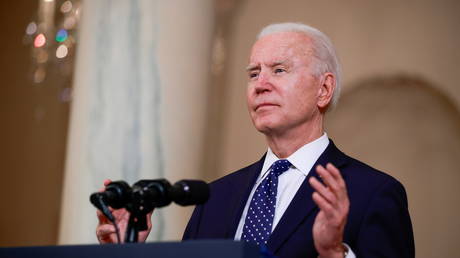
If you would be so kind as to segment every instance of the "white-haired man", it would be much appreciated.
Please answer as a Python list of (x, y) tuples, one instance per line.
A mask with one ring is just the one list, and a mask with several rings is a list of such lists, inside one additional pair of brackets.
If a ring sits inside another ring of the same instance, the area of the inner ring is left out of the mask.
[[(256, 129), (265, 135), (268, 147), (266, 154), (257, 162), (211, 183), (211, 196), (206, 204), (197, 206), (184, 233), (184, 239), (223, 238), (254, 242), (260, 245), (266, 245), (273, 254), (279, 257), (351, 257), (355, 255), (365, 257), (414, 257), (414, 242), (406, 195), (403, 186), (395, 179), (347, 156), (337, 149), (324, 131), (324, 115), (337, 102), (340, 86), (340, 67), (333, 47), (329, 39), (321, 31), (306, 25), (293, 23), (271, 24), (263, 29), (252, 49), (247, 70), (248, 75), (247, 102), (250, 116)], [(99, 240), (114, 232), (110, 230), (98, 230)], [(110, 227), (102, 223), (99, 228)]]

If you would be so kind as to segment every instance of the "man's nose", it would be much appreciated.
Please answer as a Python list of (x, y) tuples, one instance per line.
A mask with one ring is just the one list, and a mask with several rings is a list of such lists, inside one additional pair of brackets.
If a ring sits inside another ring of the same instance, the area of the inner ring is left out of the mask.
[(271, 91), (271, 90), (273, 86), (271, 82), (271, 76), (266, 72), (260, 72), (258, 78), (256, 82), (255, 89), (256, 93), (258, 94)]

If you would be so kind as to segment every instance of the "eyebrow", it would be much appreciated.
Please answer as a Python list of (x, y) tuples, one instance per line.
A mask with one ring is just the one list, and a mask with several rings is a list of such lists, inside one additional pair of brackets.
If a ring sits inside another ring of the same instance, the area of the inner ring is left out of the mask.
[[(260, 65), (249, 65), (246, 67), (246, 71), (251, 71), (255, 70), (260, 69)], [(282, 60), (284, 61), (276, 61), (270, 64), (269, 67), (273, 67), (287, 63), (287, 60)]]
[(259, 69), (260, 65), (249, 65), (246, 67), (246, 71), (249, 71), (247, 72), (252, 71), (258, 69)]

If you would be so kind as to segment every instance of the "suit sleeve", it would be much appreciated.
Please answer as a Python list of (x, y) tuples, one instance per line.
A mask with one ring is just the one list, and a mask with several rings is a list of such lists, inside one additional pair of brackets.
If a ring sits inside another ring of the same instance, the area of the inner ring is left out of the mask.
[(358, 236), (357, 247), (354, 251), (357, 257), (415, 257), (415, 250), (412, 226), (408, 209), (408, 205), (406, 193), (404, 187), (395, 179), (391, 178), (377, 191), (371, 200), (362, 222)]

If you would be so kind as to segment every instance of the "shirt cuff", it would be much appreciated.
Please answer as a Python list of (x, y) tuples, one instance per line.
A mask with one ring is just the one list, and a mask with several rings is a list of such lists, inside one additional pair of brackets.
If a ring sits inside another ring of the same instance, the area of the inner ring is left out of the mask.
[(349, 246), (345, 243), (343, 243), (344, 247), (345, 245), (348, 250), (347, 254), (346, 254), (345, 258), (356, 258), (356, 256), (350, 247), (351, 246)]

